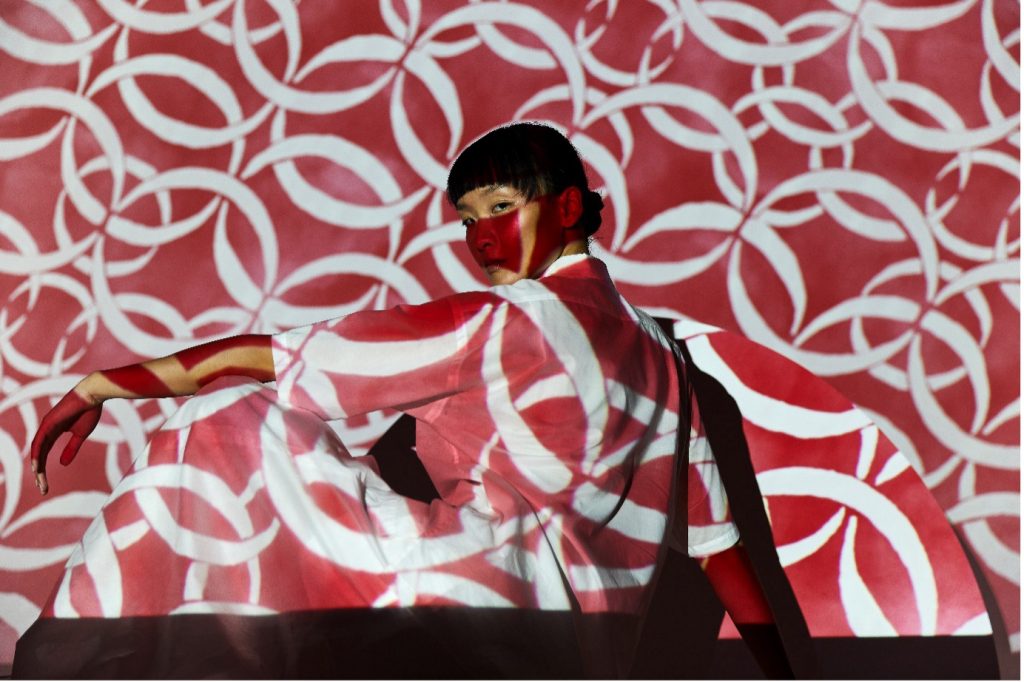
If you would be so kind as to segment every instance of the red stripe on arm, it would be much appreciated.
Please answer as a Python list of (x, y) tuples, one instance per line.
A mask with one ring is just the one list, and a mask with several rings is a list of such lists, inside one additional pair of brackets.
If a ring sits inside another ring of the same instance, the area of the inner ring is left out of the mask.
[(227, 338), (184, 350), (173, 355), (95, 373), (107, 382), (107, 388), (91, 393), (100, 401), (112, 398), (155, 398), (190, 395), (216, 378), (230, 374), (250, 377), (262, 382), (272, 381), (276, 378), (273, 363), (271, 336), (253, 334)]
[(273, 381), (277, 376), (247, 367), (240, 367), (228, 366), (203, 375), (197, 379), (198, 386), (202, 387), (215, 380), (223, 376), (245, 376), (253, 378), (261, 382), (266, 382)]
[[(271, 339), (269, 335), (253, 334), (245, 334), (221, 339), (191, 347), (176, 353), (175, 356), (184, 368), (189, 371), (201, 363), (225, 351), (243, 347), (266, 347), (268, 350), (271, 346)], [(235, 373), (250, 376), (248, 371), (235, 372)], [(209, 380), (201, 380), (199, 385), (204, 385)]]
[(117, 386), (131, 393), (136, 397), (165, 397), (175, 395), (173, 391), (154, 373), (140, 364), (136, 364), (102, 371), (101, 373), (105, 378)]

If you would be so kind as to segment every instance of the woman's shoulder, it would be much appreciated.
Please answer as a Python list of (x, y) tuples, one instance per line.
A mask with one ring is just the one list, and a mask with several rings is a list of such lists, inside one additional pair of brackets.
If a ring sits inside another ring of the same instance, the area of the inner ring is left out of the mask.
[(558, 308), (581, 305), (602, 307), (609, 313), (619, 313), (619, 295), (602, 261), (587, 254), (560, 257), (540, 279), (522, 279), (510, 284), (493, 286), (483, 290), (458, 293), (438, 299), (433, 303), (450, 305), (459, 318), (471, 317), (484, 309), (495, 310), (502, 307), (527, 308), (536, 305), (554, 304)]

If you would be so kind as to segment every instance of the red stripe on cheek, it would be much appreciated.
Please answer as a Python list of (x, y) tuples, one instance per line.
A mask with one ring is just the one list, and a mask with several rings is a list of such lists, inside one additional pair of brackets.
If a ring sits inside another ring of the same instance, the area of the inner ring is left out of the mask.
[(119, 387), (139, 397), (163, 397), (172, 395), (173, 391), (155, 374), (141, 365), (132, 365), (104, 371), (102, 375)]
[(517, 272), (522, 268), (523, 261), (522, 231), (520, 222), (519, 209), (490, 219), (499, 244), (502, 258), (506, 268)]
[(500, 263), (501, 267), (518, 272), (522, 266), (523, 256), (521, 230), (518, 211), (513, 211), (502, 215), (486, 218), (481, 218), (467, 228), (466, 240), (472, 254), (478, 265), (482, 267), (495, 263)]
[(536, 275), (548, 259), (552, 257), (555, 252), (565, 246), (565, 237), (558, 216), (557, 209), (545, 196), (539, 200), (540, 211), (534, 229), (534, 241), (533, 248), (529, 256), (529, 263), (527, 267), (527, 276), (532, 277)]

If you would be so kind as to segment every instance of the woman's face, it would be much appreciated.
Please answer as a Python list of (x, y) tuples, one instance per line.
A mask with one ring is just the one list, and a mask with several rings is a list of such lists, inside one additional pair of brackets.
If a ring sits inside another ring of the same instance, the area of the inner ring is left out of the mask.
[(462, 196), (455, 205), (466, 228), (466, 242), (475, 260), (484, 270), (492, 285), (510, 284), (521, 279), (538, 277), (564, 251), (566, 235), (557, 197), (544, 196), (528, 201), (518, 189), (508, 185), (494, 185), (471, 190)]

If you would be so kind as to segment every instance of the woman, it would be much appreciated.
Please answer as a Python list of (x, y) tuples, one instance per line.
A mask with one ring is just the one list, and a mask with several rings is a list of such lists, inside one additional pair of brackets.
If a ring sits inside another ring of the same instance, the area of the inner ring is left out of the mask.
[[(447, 193), (466, 227), (466, 245), (492, 285), (488, 291), (455, 295), (421, 305), (363, 312), (271, 336), (245, 335), (198, 346), (164, 358), (88, 375), (44, 417), (29, 454), (38, 488), (47, 493), (46, 454), (64, 430), (72, 434), (59, 460), (68, 465), (99, 419), (103, 400), (200, 394), (188, 402), (153, 439), (143, 462), (204, 468), (213, 460), (222, 479), (253, 488), (268, 510), (262, 562), (288, 534), (300, 540), (302, 556), (292, 567), (304, 589), (280, 592), (263, 581), (254, 602), (275, 609), (451, 605), (633, 614), (641, 613), (667, 532), (680, 408), (674, 347), (651, 319), (621, 299), (601, 262), (589, 256), (587, 239), (600, 227), (601, 196), (590, 190), (579, 155), (565, 137), (550, 127), (523, 123), (496, 129), (470, 145), (452, 165)], [(417, 454), (441, 497), (428, 503), (407, 499), (391, 490), (369, 458), (352, 458), (325, 422), (384, 408), (398, 409), (417, 419)], [(726, 507), (712, 461), (692, 462), (687, 543), (690, 556), (707, 557), (736, 545), (734, 526), (714, 516)], [(755, 589), (729, 608), (738, 622), (767, 619)], [(104, 580), (96, 558), (90, 570), (88, 541), (69, 560), (68, 574), (89, 570), (93, 582)], [(175, 598), (196, 582), (191, 563), (163, 579)], [(176, 609), (173, 602), (137, 607), (125, 601), (122, 616)], [(733, 582), (746, 573), (735, 549), (727, 562)], [(61, 617), (60, 604), (76, 601), (58, 592), (44, 612)], [(128, 498), (115, 490), (104, 529), (116, 525), (116, 504)], [(611, 658), (628, 659), (633, 650), (628, 642)], [(276, 380), (276, 391), (256, 384)]]

